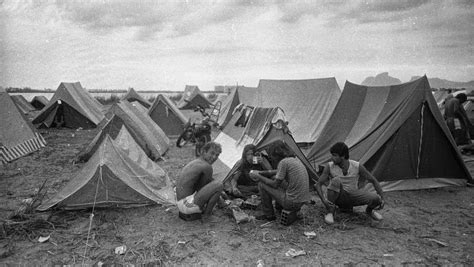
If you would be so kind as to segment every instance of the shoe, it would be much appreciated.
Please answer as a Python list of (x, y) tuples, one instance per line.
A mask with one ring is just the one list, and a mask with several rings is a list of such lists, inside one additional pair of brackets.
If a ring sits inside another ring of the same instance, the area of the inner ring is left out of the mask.
[(264, 215), (259, 215), (254, 218), (257, 220), (263, 220), (272, 221), (276, 220), (276, 216), (274, 215), (268, 215), (262, 214)]
[(370, 217), (375, 220), (379, 221), (383, 219), (383, 216), (374, 210), (373, 209), (370, 213)]
[(334, 224), (334, 218), (332, 213), (327, 213), (329, 214), (326, 214), (324, 219), (327, 224)]

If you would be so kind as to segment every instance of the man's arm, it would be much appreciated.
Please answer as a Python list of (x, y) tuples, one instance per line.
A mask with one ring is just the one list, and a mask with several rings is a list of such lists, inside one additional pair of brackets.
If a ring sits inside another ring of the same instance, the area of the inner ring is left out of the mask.
[(322, 189), (322, 185), (326, 183), (329, 179), (329, 167), (327, 164), (324, 168), (322, 173), (318, 180), (319, 181), (315, 184), (315, 188), (317, 193), (325, 207), (329, 209), (332, 205), (330, 203), (324, 196)]
[(361, 164), (359, 166), (359, 172), (362, 178), (365, 178), (368, 182), (372, 183), (378, 195), (381, 197), (382, 201), (382, 208), (384, 204), (384, 198), (383, 191), (377, 179)]
[[(268, 176), (273, 176), (278, 171), (274, 170), (264, 171), (259, 171), (251, 170), (249, 174), (251, 178), (255, 181), (258, 181), (268, 185), (274, 188), (278, 188), (281, 184), (282, 180), (278, 179), (273, 179), (265, 177)], [(262, 172), (265, 173), (265, 176), (261, 174)]]

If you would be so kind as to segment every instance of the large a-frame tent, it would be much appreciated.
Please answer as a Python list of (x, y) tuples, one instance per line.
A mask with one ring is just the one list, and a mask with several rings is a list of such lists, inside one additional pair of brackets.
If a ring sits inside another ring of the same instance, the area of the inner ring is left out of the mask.
[(133, 144), (134, 140), (128, 133), (124, 126), (116, 141), (112, 140), (109, 136), (105, 137), (100, 146), (91, 158), (82, 168), (57, 194), (36, 209), (43, 211), (51, 208), (66, 209), (81, 209), (95, 207), (130, 207), (154, 204), (175, 204), (175, 197), (169, 177), (160, 167), (146, 156), (138, 145)]
[(214, 140), (222, 146), (222, 152), (218, 159), (213, 165), (214, 175), (214, 179), (218, 181), (223, 181), (234, 171), (231, 171), (235, 164), (241, 157), (244, 146), (248, 144), (253, 144), (257, 146), (257, 150), (261, 151), (265, 149), (277, 140), (282, 140), (305, 165), (310, 176), (313, 180), (317, 180), (317, 175), (313, 168), (297, 145), (287, 127), (287, 122), (282, 110), (278, 108), (255, 108), (248, 106), (240, 106), (235, 112), (232, 118), (227, 125)]
[(9, 95), (4, 89), (0, 87), (0, 165), (9, 162), (33, 152), (38, 150), (46, 145), (46, 142), (33, 126), (21, 113)]
[[(106, 116), (107, 120), (111, 120), (114, 115), (120, 118), (122, 122), (115, 121), (113, 124), (108, 123), (112, 128), (117, 127), (112, 125), (124, 123), (132, 134), (136, 141), (143, 149), (150, 158), (155, 161), (161, 158), (163, 154), (165, 154), (168, 149), (170, 144), (170, 140), (163, 131), (150, 117), (147, 113), (142, 111), (143, 107), (137, 103), (131, 103), (127, 101), (116, 103), (115, 102), (109, 110)], [(104, 132), (106, 133), (111, 130), (106, 127)]]
[(312, 143), (319, 135), (330, 116), (341, 94), (341, 91), (334, 77), (330, 78), (311, 79), (301, 80), (260, 80), (257, 90), (258, 91), (257, 102), (253, 105), (263, 107), (279, 107), (283, 109), (288, 120), (289, 124), (288, 126), (294, 138), (297, 143)]
[(193, 109), (198, 105), (204, 108), (209, 108), (211, 103), (208, 100), (201, 92), (198, 86), (192, 85), (186, 85), (183, 95), (179, 102), (177, 103), (177, 107), (180, 109)]
[(49, 102), (49, 100), (44, 96), (35, 96), (30, 103), (36, 110), (40, 110), (44, 108)]
[(55, 127), (59, 124), (62, 124), (62, 127), (73, 128), (77, 128), (81, 127), (85, 129), (95, 128), (101, 121), (104, 117), (102, 110), (101, 104), (95, 99), (83, 88), (79, 82), (73, 83), (64, 83), (63, 81), (60, 85), (46, 107), (34, 118), (33, 123), (38, 127)]
[(293, 80), (260, 80), (259, 84), (257, 88), (245, 87), (240, 86), (233, 90), (222, 105), (218, 123), (221, 127), (225, 127), (232, 116), (232, 112), (237, 105), (242, 104), (267, 108), (278, 107), (284, 110), (287, 119), (289, 123), (289, 128), (294, 138), (297, 143), (312, 143), (318, 137), (320, 132), (329, 118), (340, 96), (341, 92), (335, 78), (321, 78), (319, 79)]
[(398, 85), (379, 87), (368, 87), (346, 82), (342, 95), (330, 119), (307, 155), (310, 162), (316, 167), (330, 159), (329, 149), (335, 142), (342, 141), (349, 145), (351, 159), (358, 161), (371, 171), (380, 182), (385, 191), (432, 188), (453, 185), (462, 185), (473, 179), (467, 169), (443, 119), (432, 94), (427, 77), (423, 75), (420, 79), (407, 83)]
[(149, 101), (148, 101), (136, 92), (133, 88), (129, 88), (128, 92), (122, 97), (122, 101), (125, 100), (129, 101), (130, 102), (138, 102), (142, 105), (148, 109), (151, 105)]
[(37, 110), (21, 95), (11, 95), (11, 97), (14, 102), (20, 111), (24, 114), (26, 114), (32, 111)]
[(183, 132), (184, 126), (188, 121), (187, 117), (172, 103), (172, 101), (165, 96), (160, 93), (156, 98), (148, 113), (151, 118), (165, 133), (169, 137), (177, 137)]

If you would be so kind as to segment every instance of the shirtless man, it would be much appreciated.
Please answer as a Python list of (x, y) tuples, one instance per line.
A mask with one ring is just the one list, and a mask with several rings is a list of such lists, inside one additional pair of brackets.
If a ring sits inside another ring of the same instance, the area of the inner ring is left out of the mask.
[(188, 163), (181, 171), (178, 178), (176, 189), (178, 210), (184, 214), (202, 213), (204, 217), (203, 219), (208, 219), (223, 190), (222, 184), (213, 180), (212, 176), (213, 172), (212, 165), (218, 158), (222, 150), (220, 144), (213, 142), (209, 142), (203, 146), (200, 157)]

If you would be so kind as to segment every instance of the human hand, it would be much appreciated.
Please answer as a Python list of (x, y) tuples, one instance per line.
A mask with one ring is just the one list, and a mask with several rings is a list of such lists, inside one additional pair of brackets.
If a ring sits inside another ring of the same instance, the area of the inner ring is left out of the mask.
[(260, 179), (258, 173), (259, 175), (259, 172), (255, 170), (250, 170), (249, 175), (250, 178), (254, 181), (259, 181)]
[(380, 210), (384, 208), (385, 202), (384, 198), (382, 196), (381, 199), (381, 204), (374, 209), (376, 210)]

